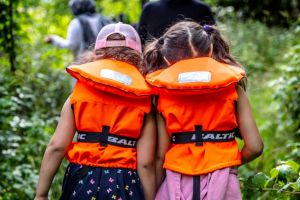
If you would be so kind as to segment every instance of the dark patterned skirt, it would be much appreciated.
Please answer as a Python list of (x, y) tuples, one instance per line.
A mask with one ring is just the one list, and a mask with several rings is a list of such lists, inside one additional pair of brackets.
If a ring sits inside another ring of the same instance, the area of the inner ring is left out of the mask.
[(61, 200), (144, 200), (144, 197), (139, 177), (136, 170), (113, 168), (109, 168), (93, 167), (81, 165), (70, 163), (66, 171), (63, 183), (62, 193)]

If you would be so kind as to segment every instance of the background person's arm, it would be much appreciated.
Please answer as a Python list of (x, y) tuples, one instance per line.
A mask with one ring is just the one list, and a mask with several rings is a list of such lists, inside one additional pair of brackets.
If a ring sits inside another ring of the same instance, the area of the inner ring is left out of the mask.
[(68, 27), (68, 30), (66, 39), (57, 35), (51, 35), (46, 37), (45, 41), (51, 43), (56, 46), (60, 48), (66, 48), (71, 50), (74, 52), (78, 49), (80, 48), (80, 42), (82, 39), (82, 33), (81, 26), (78, 19), (73, 19), (70, 23)]
[(45, 151), (41, 166), (39, 178), (36, 190), (36, 195), (35, 200), (47, 199), (49, 190), (51, 186), (54, 177), (60, 165), (69, 145), (71, 142), (75, 133), (75, 125), (73, 111), (72, 111), (69, 99), (67, 99), (63, 107), (61, 112), (61, 116), (54, 134), (51, 139)]
[(262, 154), (263, 150), (263, 142), (261, 138), (254, 119), (252, 113), (251, 107), (247, 96), (244, 90), (239, 86), (237, 86), (238, 97), (237, 108), (237, 116), (239, 129), (242, 137), (244, 141), (244, 145), (242, 149), (242, 158), (243, 164), (249, 162), (257, 157)]
[(155, 158), (156, 136), (156, 130), (155, 119), (152, 113), (149, 113), (145, 118), (144, 124), (141, 136), (138, 141), (137, 146), (137, 163), (138, 173), (140, 177), (144, 192), (146, 200), (153, 200), (155, 196)]

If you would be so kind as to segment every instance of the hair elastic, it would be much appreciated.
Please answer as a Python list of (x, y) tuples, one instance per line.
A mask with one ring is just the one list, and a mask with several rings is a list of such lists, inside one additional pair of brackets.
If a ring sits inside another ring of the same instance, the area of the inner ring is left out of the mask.
[(165, 44), (164, 43), (164, 38), (159, 38), (158, 43), (161, 45)]
[(203, 24), (203, 29), (207, 32), (213, 31), (212, 30), (212, 26), (210, 25), (205, 24), (204, 26)]

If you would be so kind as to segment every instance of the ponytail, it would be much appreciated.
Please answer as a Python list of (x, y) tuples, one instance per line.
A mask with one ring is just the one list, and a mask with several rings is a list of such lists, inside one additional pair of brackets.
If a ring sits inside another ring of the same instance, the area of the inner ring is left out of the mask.
[[(210, 36), (212, 45), (213, 47), (212, 58), (213, 58), (218, 61), (221, 62), (228, 64), (244, 69), (242, 65), (239, 63), (231, 56), (229, 47), (228, 43), (224, 40), (219, 31), (213, 26), (208, 25), (204, 25), (203, 28)], [(247, 79), (245, 78), (238, 83), (239, 87), (240, 85), (246, 92), (247, 83)]]
[[(238, 67), (243, 68), (230, 54), (229, 46), (227, 42), (223, 39), (220, 33), (215, 26), (207, 25), (202, 26), (195, 22), (186, 21), (182, 21), (177, 23), (168, 29), (160, 39), (156, 39), (146, 45), (144, 52), (144, 62), (147, 68), (147, 73), (151, 72), (167, 67), (169, 62), (170, 66), (171, 65), (181, 60), (186, 59), (198, 57), (208, 56), (212, 48), (212, 58), (220, 62)], [(239, 83), (242, 88), (246, 89), (246, 79), (244, 79)], [(164, 60), (167, 59), (168, 63)]]
[(146, 48), (144, 52), (144, 62), (147, 67), (147, 73), (155, 71), (162, 68), (166, 66), (166, 64), (163, 57), (161, 53), (162, 46), (164, 45), (164, 39), (162, 38), (158, 39), (156, 39), (148, 44), (147, 44)]

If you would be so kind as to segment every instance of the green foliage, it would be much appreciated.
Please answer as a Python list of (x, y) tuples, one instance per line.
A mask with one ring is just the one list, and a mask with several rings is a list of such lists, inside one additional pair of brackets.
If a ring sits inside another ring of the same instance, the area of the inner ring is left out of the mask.
[[(295, 138), (300, 136), (300, 106), (299, 102), (300, 96), (300, 71), (299, 67), (300, 59), (300, 47), (299, 43), (292, 47), (291, 47), (290, 51), (285, 55), (285, 59), (288, 60), (286, 64), (281, 66), (280, 69), (282, 76), (273, 83), (278, 87), (276, 92), (275, 97), (280, 103), (281, 112), (279, 114), (279, 118), (282, 122), (281, 130), (292, 130), (296, 131)], [(297, 30), (298, 32), (298, 39), (300, 35), (300, 26)], [(300, 43), (300, 38), (299, 41)]]
[(11, 71), (15, 71), (16, 65), (15, 61), (16, 57), (15, 46), (15, 40), (14, 29), (18, 29), (18, 27), (16, 23), (14, 23), (14, 21), (13, 16), (16, 11), (15, 6), (16, 5), (18, 1), (10, 1), (6, 0), (4, 1), (0, 1), (0, 5), (1, 9), (0, 14), (0, 22), (1, 20), (0, 29), (0, 55), (5, 54), (9, 58), (8, 60), (10, 64)]
[(0, 137), (0, 163), (1, 161), (0, 170), (1, 175), (0, 190), (3, 199), (32, 199), (34, 195), (34, 188), (36, 184), (38, 171), (42, 154), (58, 120), (59, 110), (66, 98), (66, 93), (69, 89), (69, 81), (63, 73), (59, 70), (54, 70), (45, 65), (34, 69), (30, 66), (23, 70), (18, 69), (14, 75), (9, 70), (1, 69), (0, 78), (0, 128), (1, 132)]
[[(293, 199), (297, 199), (297, 196), (300, 195), (300, 187), (299, 164), (292, 160), (281, 162), (276, 167), (271, 169), (269, 173), (269, 176), (262, 172), (257, 173), (257, 174), (242, 181), (242, 185), (244, 189), (244, 199), (269, 199), (271, 198), (286, 199), (292, 200)], [(253, 191), (255, 192), (253, 196)]]
[(282, 61), (283, 53), (290, 44), (291, 39), (292, 41), (293, 34), (290, 34), (288, 29), (276, 28), (269, 28), (261, 22), (255, 21), (247, 21), (243, 23), (236, 21), (236, 19), (230, 19), (224, 23), (219, 25), (220, 29), (224, 30), (231, 43), (232, 51), (239, 61), (246, 67), (248, 75), (250, 75), (253, 73), (260, 73), (268, 71), (276, 71), (275, 67), (277, 63)]
[[(14, 29), (16, 60), (16, 70), (11, 73), (9, 56), (3, 46), (3, 24), (0, 25), (0, 65), (0, 172), (1, 176), (0, 185), (0, 200), (27, 199), (33, 199), (39, 168), (43, 153), (56, 125), (61, 107), (69, 92), (69, 78), (63, 73), (63, 69), (71, 60), (70, 53), (65, 50), (60, 50), (43, 42), (43, 38), (48, 34), (55, 33), (65, 37), (68, 24), (73, 17), (67, 5), (68, 0), (37, 1), (32, 0), (14, 1)], [(299, 80), (300, 46), (300, 28), (289, 29), (277, 28), (270, 28), (260, 22), (252, 20), (242, 22), (237, 21), (232, 7), (218, 8), (218, 18), (222, 21), (218, 25), (225, 33), (231, 42), (233, 53), (246, 68), (250, 84), (248, 93), (251, 101), (258, 126), (265, 143), (265, 152), (260, 158), (240, 168), (240, 177), (244, 199), (280, 199), (293, 200), (299, 197), (300, 180), (299, 175), (300, 152), (299, 133), (299, 111), (300, 87)], [(141, 8), (140, 1), (122, 1), (102, 0), (96, 2), (100, 11), (109, 17), (115, 17), (122, 13), (126, 14), (128, 22), (137, 22)], [(58, 199), (60, 192), (65, 162), (56, 177), (50, 192), (51, 199)], [(218, 0), (204, 1), (214, 6)], [(7, 5), (12, 1), (5, 0), (0, 2)]]
[(237, 16), (241, 19), (253, 19), (264, 23), (268, 25), (277, 26), (282, 26), (287, 27), (294, 24), (297, 20), (298, 25), (300, 22), (300, 4), (298, 0), (294, 0), (286, 1), (288, 0), (281, 1), (259, 0), (216, 0), (212, 1), (209, 1), (214, 3), (221, 8), (228, 7), (232, 8), (236, 16)]
[[(27, 199), (33, 199), (42, 155), (49, 140), (54, 131), (59, 115), (60, 108), (65, 100), (70, 89), (70, 79), (63, 73), (63, 69), (70, 60), (70, 56), (65, 56), (68, 51), (63, 51), (47, 45), (43, 44), (43, 38), (46, 34), (47, 28), (51, 28), (51, 25), (42, 22), (48, 17), (43, 15), (39, 7), (33, 7), (38, 1), (24, 1), (15, 5), (16, 13), (27, 11), (25, 15), (14, 14), (14, 22), (20, 27), (14, 30), (16, 59), (16, 67), (14, 71), (10, 70), (9, 56), (3, 53), (0, 59), (1, 66), (0, 71), (0, 170), (1, 177), (0, 184), (0, 200)], [(54, 198), (58, 199), (60, 188), (60, 184), (54, 184), (51, 193)], [(63, 175), (59, 175), (55, 181), (61, 183)], [(1, 54), (6, 49), (0, 49)]]
[(286, 158), (292, 158), (299, 162), (300, 162), (299, 143), (298, 144), (300, 133), (300, 106), (299, 102), (300, 96), (300, 72), (299, 68), (300, 58), (300, 48), (299, 44), (300, 40), (300, 28), (299, 26), (292, 30), (295, 39), (287, 52), (284, 56), (284, 61), (279, 67), (280, 76), (270, 83), (275, 87), (276, 91), (273, 97), (275, 101), (278, 101), (278, 108), (277, 121), (278, 125), (277, 130), (277, 137), (279, 138), (284, 132), (288, 142), (287, 146), (291, 151), (287, 154)]
[(138, 22), (140, 13), (141, 11), (141, 4), (140, 0), (132, 0), (128, 1), (120, 0), (114, 1), (116, 0), (102, 0), (97, 4), (100, 9), (101, 7), (101, 13), (111, 18), (116, 18), (116, 19), (122, 14), (124, 15), (125, 19), (124, 19), (126, 23), (133, 23)]
[[(285, 52), (277, 64), (275, 63), (274, 67), (277, 71), (273, 73), (277, 78), (269, 83), (265, 81), (267, 88), (267, 96), (264, 98), (259, 97), (259, 100), (269, 98), (273, 103), (269, 104), (270, 109), (266, 111), (271, 120), (265, 120), (269, 117), (265, 115), (260, 119), (260, 127), (263, 127), (262, 132), (265, 142), (266, 150), (262, 158), (242, 168), (242, 182), (244, 198), (247, 199), (297, 199), (300, 195), (299, 181), (300, 145), (298, 141), (299, 135), (299, 126), (300, 114), (299, 109), (300, 89), (300, 75), (298, 66), (300, 62), (299, 33), (299, 26), (288, 31), (293, 37), (288, 36), (290, 45), (287, 45), (288, 51), (283, 51)], [(262, 166), (261, 170), (265, 171), (256, 174), (254, 170), (258, 170)], [(265, 103), (260, 101), (266, 108), (269, 102)], [(276, 162), (275, 168), (271, 165)], [(260, 80), (260, 87), (263, 87)]]
[[(70, 90), (70, 78), (62, 72), (64, 68), (71, 60), (70, 52), (66, 50), (60, 50), (53, 46), (44, 43), (43, 39), (46, 35), (55, 33), (65, 37), (67, 31), (67, 27), (72, 17), (68, 5), (68, 0), (63, 1), (35, 1), (27, 0), (22, 2), (14, 1), (14, 24), (17, 26), (13, 29), (15, 49), (16, 56), (14, 61), (17, 65), (13, 73), (10, 69), (10, 61), (7, 53), (7, 49), (2, 48), (6, 36), (3, 30), (2, 20), (5, 15), (1, 9), (0, 41), (1, 45), (0, 52), (0, 128), (0, 172), (1, 176), (0, 185), (0, 199), (3, 200), (33, 199), (38, 176), (38, 172), (44, 151), (57, 123), (60, 110)], [(55, 179), (50, 191), (50, 197), (57, 199), (59, 198), (63, 177), (63, 173), (66, 163), (65, 161)], [(108, 13), (110, 9), (114, 10), (107, 0), (106, 7), (104, 2), (103, 11)], [(131, 12), (129, 20), (137, 20), (138, 12)], [(130, 4), (133, 9), (139, 11), (139, 7), (134, 8), (134, 4)], [(8, 5), (11, 1), (0, 1)], [(118, 14), (122, 10), (118, 9), (114, 14)], [(125, 7), (124, 1), (121, 6)]]

